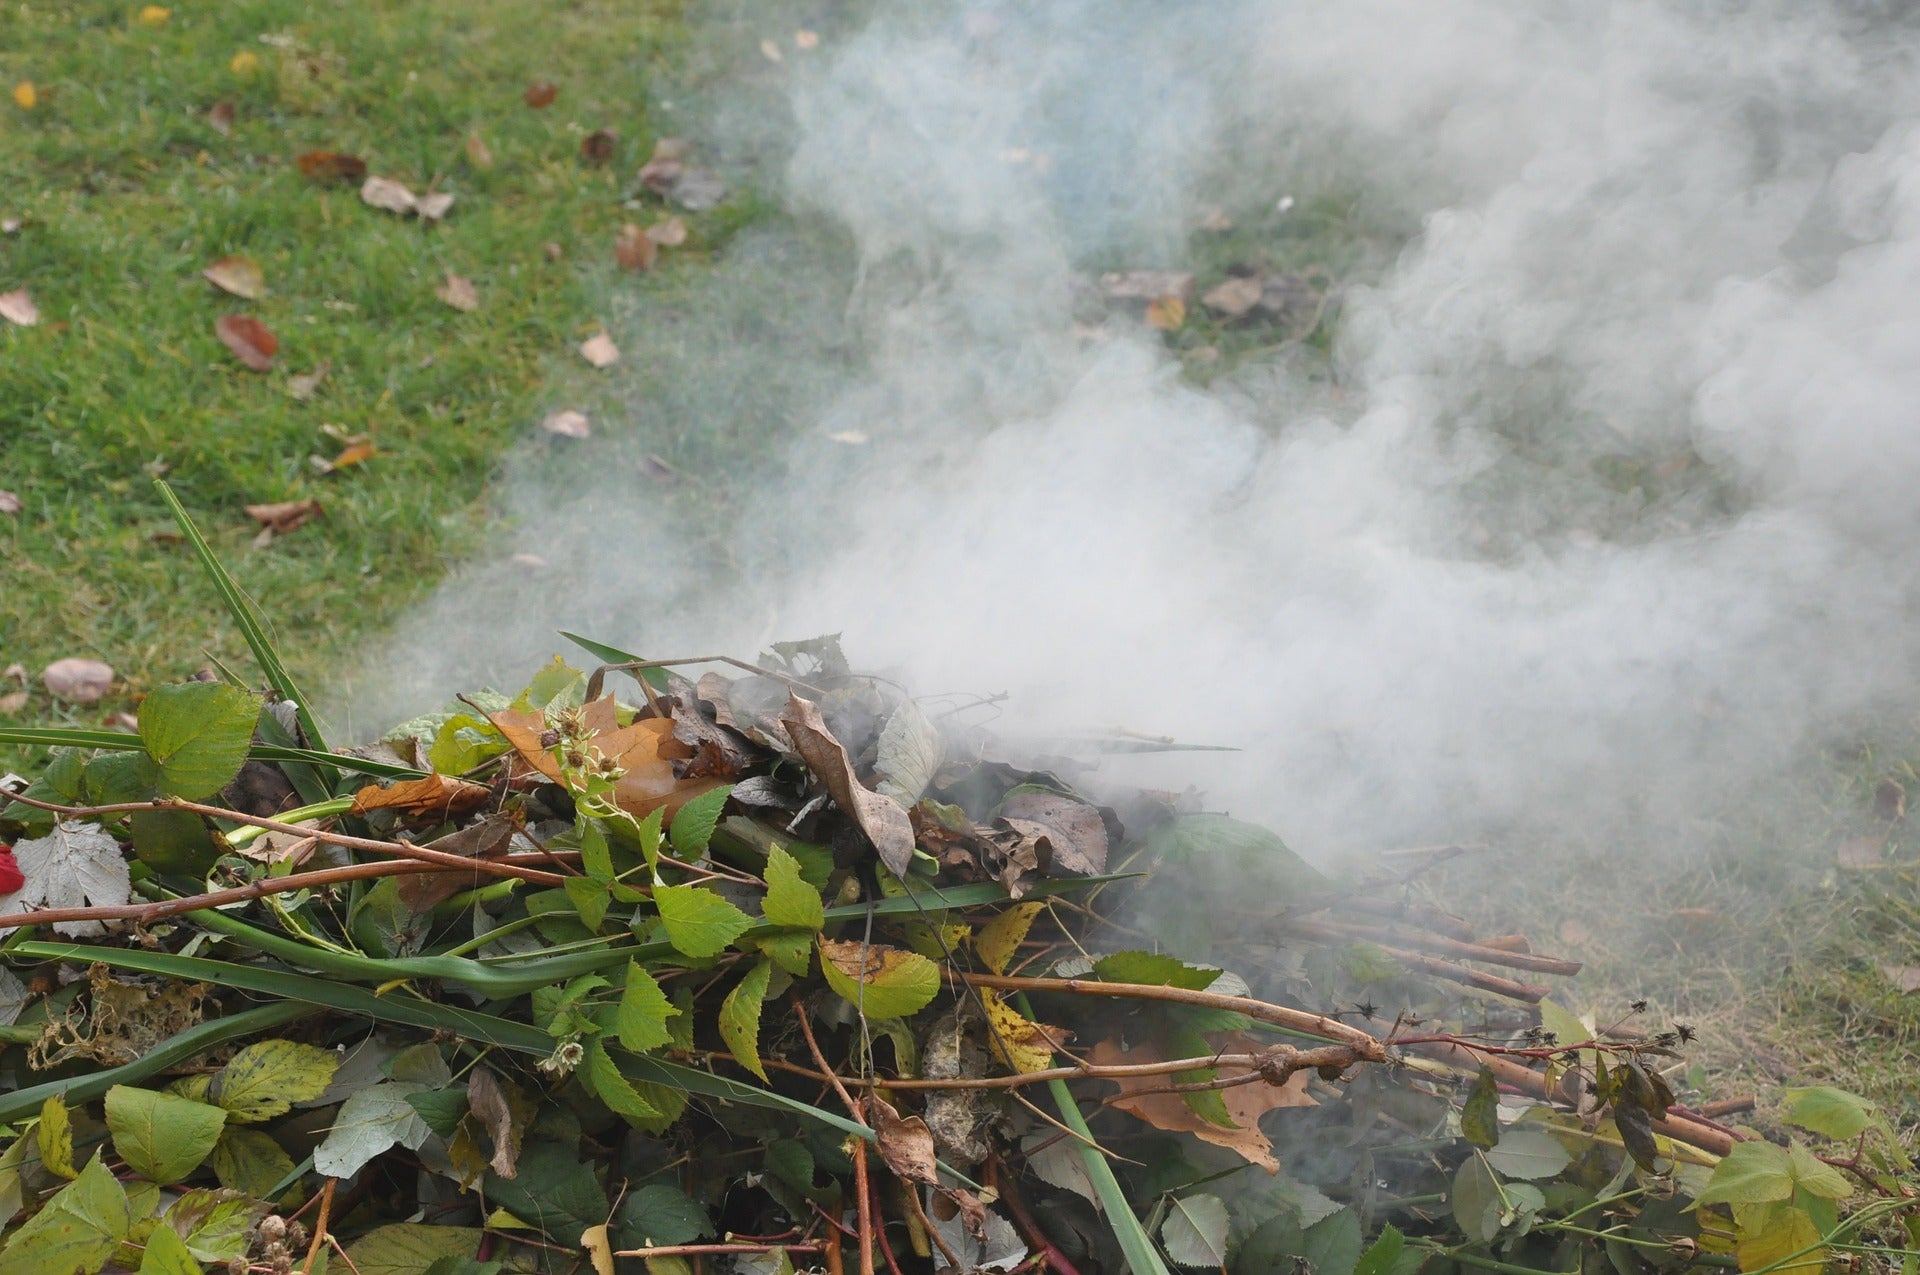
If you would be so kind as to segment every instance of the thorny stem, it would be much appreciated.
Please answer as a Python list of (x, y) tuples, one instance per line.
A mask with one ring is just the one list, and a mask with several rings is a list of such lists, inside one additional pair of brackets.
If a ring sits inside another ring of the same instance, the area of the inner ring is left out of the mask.
[(177, 810), (314, 839), (351, 849), (401, 856), (408, 859), (502, 876), (511, 876), (546, 885), (563, 885), (562, 875), (516, 865), (503, 860), (470, 857), (399, 842), (368, 839), (309, 828), (173, 797), (160, 797), (147, 801), (91, 806), (64, 806), (9, 793), (9, 799), (32, 807), (72, 817), (91, 818), (107, 814)]

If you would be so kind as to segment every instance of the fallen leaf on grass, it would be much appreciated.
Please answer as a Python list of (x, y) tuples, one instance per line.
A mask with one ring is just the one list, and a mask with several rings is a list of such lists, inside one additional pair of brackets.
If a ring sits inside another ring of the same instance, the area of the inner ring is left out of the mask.
[(1878, 786), (1875, 795), (1875, 809), (1877, 816), (1885, 820), (1894, 821), (1903, 818), (1906, 810), (1906, 792), (1904, 786), (1892, 778), (1884, 779)]
[(304, 176), (315, 182), (358, 182), (366, 176), (367, 166), (364, 160), (354, 155), (324, 150), (305, 152), (296, 158), (296, 165)]
[(142, 25), (155, 28), (162, 26), (168, 21), (171, 15), (171, 9), (156, 5), (146, 5), (139, 11), (138, 20)]
[(22, 218), (15, 216), (10, 217), (0, 218), (0, 234), (11, 236), (18, 235), (23, 225)]
[(1239, 319), (1248, 314), (1261, 301), (1263, 289), (1262, 281), (1256, 275), (1230, 278), (1210, 289), (1201, 297), (1202, 303), (1208, 309), (1231, 319)]
[(678, 216), (671, 216), (648, 228), (645, 233), (647, 238), (660, 247), (675, 247), (684, 244), (688, 236), (688, 230), (683, 220)]
[(477, 134), (470, 134), (465, 141), (465, 151), (468, 161), (474, 168), (484, 171), (492, 168), (494, 161), (490, 150), (482, 138)]
[(259, 265), (250, 259), (242, 256), (227, 256), (216, 261), (202, 271), (203, 276), (210, 283), (228, 293), (250, 300), (258, 299), (265, 291), (264, 273)]
[(1149, 302), (1145, 312), (1147, 322), (1158, 330), (1175, 331), (1184, 324), (1186, 316), (1186, 305), (1178, 296), (1164, 296)]
[(1111, 272), (1101, 276), (1101, 285), (1109, 301), (1149, 302), (1166, 297), (1178, 297), (1183, 303), (1191, 296), (1193, 277), (1190, 273), (1157, 270), (1137, 270), (1122, 272)]
[(20, 497), (15, 493), (9, 490), (0, 490), (0, 514), (11, 515), (17, 515), (23, 507)]
[(420, 197), (414, 210), (425, 223), (436, 224), (443, 220), (455, 201), (455, 195), (447, 192), (434, 192)]
[(435, 289), (435, 295), (447, 305), (462, 312), (471, 312), (479, 308), (479, 299), (473, 283), (467, 278), (448, 271), (444, 283)]
[(16, 716), (25, 709), (29, 701), (29, 694), (24, 691), (13, 691), (0, 696), (0, 715), (11, 717)]
[[(1104, 1079), (1119, 1086), (1122, 1094), (1110, 1103), (1163, 1131), (1191, 1133), (1202, 1140), (1226, 1148), (1273, 1173), (1279, 1168), (1270, 1140), (1259, 1129), (1260, 1116), (1276, 1108), (1316, 1106), (1316, 1102), (1306, 1091), (1312, 1072), (1297, 1071), (1281, 1086), (1255, 1081), (1218, 1091), (1237, 1127), (1230, 1129), (1207, 1120), (1177, 1092), (1140, 1092), (1166, 1089), (1177, 1077), (1157, 1075), (1110, 1077)], [(1166, 1061), (1166, 1055), (1147, 1040), (1129, 1050), (1110, 1039), (1095, 1046), (1089, 1058), (1097, 1067)], [(1223, 1052), (1259, 1053), (1267, 1046), (1265, 1041), (1237, 1035), (1227, 1037), (1219, 1044)], [(1223, 1067), (1218, 1069), (1223, 1078), (1246, 1074), (1245, 1069)]]
[(650, 453), (642, 457), (641, 466), (642, 472), (655, 481), (665, 483), (673, 481), (678, 475), (674, 467), (657, 455)]
[(601, 333), (582, 343), (579, 348), (580, 354), (596, 368), (604, 369), (618, 362), (621, 356), (618, 348), (606, 334)]
[(330, 360), (323, 360), (312, 372), (293, 376), (289, 378), (286, 384), (286, 392), (298, 401), (306, 401), (312, 398), (330, 371)]
[(277, 534), (285, 534), (298, 529), (312, 518), (323, 514), (323, 508), (317, 499), (246, 505), (245, 512), (262, 526), (262, 530), (255, 540), (255, 546), (265, 546)]
[(96, 703), (106, 695), (114, 679), (114, 671), (109, 665), (97, 660), (75, 657), (67, 657), (53, 662), (42, 671), (41, 680), (51, 694), (60, 699), (82, 704)]
[(257, 320), (245, 315), (232, 314), (221, 317), (216, 323), (216, 335), (246, 367), (257, 372), (265, 372), (271, 368), (279, 344), (273, 333)]
[(0, 293), (0, 317), (18, 326), (29, 327), (38, 325), (40, 314), (29, 293), (24, 287), (10, 292)]
[(763, 56), (770, 62), (777, 63), (783, 62), (784, 56), (777, 42), (770, 38), (766, 38), (761, 41), (759, 46)]
[(487, 803), (491, 794), (487, 786), (437, 774), (422, 779), (400, 781), (387, 786), (367, 785), (356, 791), (350, 813), (358, 817), (374, 810), (393, 809), (407, 816), (440, 822), (470, 813)]
[(590, 437), (591, 431), (589, 419), (582, 413), (572, 410), (563, 410), (549, 415), (542, 421), (542, 429), (548, 434), (569, 439), (582, 440)]
[(1883, 834), (1858, 837), (1841, 843), (1836, 852), (1837, 863), (1840, 868), (1853, 871), (1875, 870), (1884, 866), (1883, 852), (1887, 837)]
[(650, 270), (654, 265), (658, 252), (658, 243), (637, 225), (629, 223), (622, 227), (615, 245), (615, 259), (620, 268), (631, 271), (638, 270)]
[(1882, 965), (1881, 970), (1898, 991), (1905, 993), (1920, 992), (1920, 967), (1910, 966)]
[(257, 54), (249, 50), (242, 50), (234, 55), (229, 64), (230, 72), (241, 77), (250, 76), (260, 69), (261, 61)]
[(536, 82), (526, 89), (522, 97), (526, 105), (534, 109), (543, 109), (552, 104), (557, 96), (557, 86), (547, 82)]
[(725, 196), (724, 180), (715, 172), (705, 169), (687, 169), (673, 185), (669, 197), (676, 203), (690, 211), (698, 212), (710, 209), (721, 203)]
[(684, 161), (691, 152), (691, 143), (682, 138), (663, 138), (656, 141), (653, 153), (637, 174), (638, 181), (655, 194), (666, 195), (682, 175)]
[(601, 128), (585, 136), (581, 143), (581, 156), (586, 163), (597, 166), (606, 164), (614, 157), (618, 142), (618, 134), (611, 129)]
[[(377, 452), (370, 434), (341, 437), (343, 448), (331, 461), (319, 455), (310, 455), (309, 461), (318, 474), (325, 475), (368, 462)], [(338, 436), (338, 432), (329, 427), (328, 432)]]
[(12, 91), (12, 97), (15, 103), (20, 109), (30, 111), (34, 109), (38, 101), (38, 95), (35, 85), (31, 82), (19, 82)]
[(207, 113), (207, 124), (216, 131), (224, 135), (230, 135), (236, 112), (235, 104), (227, 99), (214, 103)]
[(564, 257), (564, 251), (561, 245), (556, 242), (549, 241), (543, 245), (543, 254), (549, 262), (558, 262)]
[(405, 185), (394, 180), (370, 175), (359, 190), (362, 203), (403, 216), (417, 212), (419, 201)]

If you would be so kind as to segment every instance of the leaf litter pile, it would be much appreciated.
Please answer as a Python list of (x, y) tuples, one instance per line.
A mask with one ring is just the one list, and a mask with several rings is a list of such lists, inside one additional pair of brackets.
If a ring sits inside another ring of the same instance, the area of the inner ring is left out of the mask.
[(0, 1081), (0, 1272), (614, 1272), (1164, 1272), (1179, 1269), (1367, 1275), (1478, 1270), (1629, 1275), (1702, 1265), (1758, 1273), (1892, 1262), (1887, 1242), (1912, 1249), (1913, 1169), (1888, 1121), (1866, 1102), (1827, 1086), (1785, 1091), (1775, 1141), (1730, 1123), (1753, 1099), (1707, 1102), (1680, 1056), (1691, 1029), (1643, 1020), (1644, 1003), (1581, 1019), (1538, 981), (1578, 971), (1513, 936), (1479, 938), (1420, 886), (1437, 852), (1407, 852), (1329, 878), (1264, 830), (1167, 794), (1092, 787), (1089, 754), (1166, 746), (1114, 736), (1068, 757), (1034, 757), (977, 727), (977, 704), (925, 700), (850, 668), (832, 638), (777, 646), (758, 659), (647, 660), (580, 637), (590, 670), (555, 659), (514, 696), (478, 691), (363, 748), (331, 752), (255, 615), (163, 485), (187, 538), (254, 649), (265, 694), (227, 673), (150, 692), (131, 732), (7, 729), (0, 738), (52, 750), (33, 782), (9, 780), (0, 863)]

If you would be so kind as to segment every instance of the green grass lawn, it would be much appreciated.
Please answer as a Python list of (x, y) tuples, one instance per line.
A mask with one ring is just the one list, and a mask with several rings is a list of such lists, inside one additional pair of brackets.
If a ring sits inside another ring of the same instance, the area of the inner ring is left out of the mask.
[[(677, 0), (307, 4), (252, 0), (142, 15), (138, 4), (9, 4), (0, 23), (0, 216), (22, 224), (0, 240), (0, 293), (26, 287), (42, 315), (37, 327), (0, 325), (0, 489), (16, 493), (24, 508), (0, 519), (0, 663), (28, 670), (30, 698), (12, 722), (95, 724), (152, 685), (246, 653), (170, 526), (150, 480), (164, 472), (243, 585), (263, 603), (295, 668), (319, 680), (482, 540), (486, 485), (504, 448), (553, 410), (613, 401), (573, 347), (606, 323), (615, 236), (622, 223), (652, 224), (671, 211), (634, 181), (664, 123), (649, 117), (650, 86), (680, 72), (690, 40)], [(363, 206), (356, 185), (310, 182), (293, 161), (317, 148), (360, 155), (372, 173), (457, 197), (439, 226)], [(623, 276), (629, 293), (674, 295), (711, 249), (757, 211), (752, 198), (738, 195), (711, 212), (684, 216), (692, 235), (645, 277)], [(39, 670), (69, 654), (101, 659), (121, 674), (112, 696), (95, 706), (61, 705), (39, 687)], [(214, 336), (217, 318), (253, 314), (279, 337), (275, 367), (247, 371)], [(247, 503), (320, 499), (325, 518), (257, 549)], [(199, 272), (231, 253), (259, 263), (269, 292), (254, 303), (216, 291)], [(374, 436), (371, 462), (324, 477), (308, 461), (340, 450), (322, 426)], [(473, 280), (481, 305), (463, 314), (435, 296), (448, 271)], [(620, 135), (611, 163), (584, 162), (581, 138), (602, 127)], [(294, 397), (289, 382), (326, 364), (331, 371), (309, 401)], [(558, 88), (553, 105), (537, 111), (522, 96), (538, 80)], [(217, 130), (208, 112), (231, 102), (231, 132)], [(32, 110), (11, 94), (23, 82), (36, 87)], [(469, 137), (490, 152), (491, 166), (476, 164)], [(0, 770), (29, 760), (0, 752)]]

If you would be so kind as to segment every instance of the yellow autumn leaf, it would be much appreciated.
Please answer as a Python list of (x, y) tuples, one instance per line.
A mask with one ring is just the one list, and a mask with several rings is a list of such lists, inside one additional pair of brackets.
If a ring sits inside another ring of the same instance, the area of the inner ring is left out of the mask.
[(24, 81), (17, 84), (12, 91), (13, 100), (21, 110), (33, 110), (38, 102), (38, 95), (34, 84), (29, 81)]
[(1186, 315), (1186, 304), (1177, 296), (1169, 295), (1153, 299), (1146, 308), (1146, 317), (1149, 324), (1158, 329), (1165, 331), (1173, 331), (1181, 327), (1184, 323)]
[(982, 988), (979, 993), (988, 1015), (990, 1041), (996, 1054), (1016, 1074), (1029, 1074), (1047, 1069), (1053, 1062), (1054, 1036), (1066, 1034), (1043, 1026), (1026, 1018), (994, 990)]
[(261, 63), (257, 54), (249, 50), (244, 50), (235, 54), (228, 65), (231, 73), (241, 76), (250, 76), (259, 70)]
[(1029, 901), (1004, 910), (979, 931), (974, 941), (975, 953), (988, 970), (996, 975), (1004, 973), (1011, 959), (1028, 932), (1035, 917), (1043, 907), (1041, 903)]
[(171, 9), (156, 5), (147, 5), (139, 11), (138, 20), (142, 25), (152, 28), (156, 28), (165, 24), (171, 16)]

